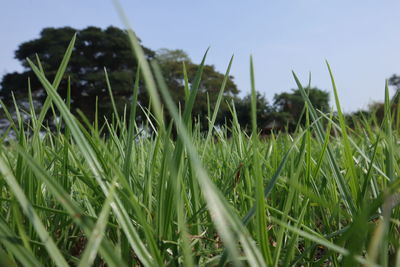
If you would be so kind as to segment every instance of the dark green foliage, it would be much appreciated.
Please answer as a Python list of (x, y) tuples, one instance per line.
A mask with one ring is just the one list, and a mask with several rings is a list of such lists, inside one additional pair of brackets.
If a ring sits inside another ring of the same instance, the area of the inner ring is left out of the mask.
[[(274, 95), (274, 105), (270, 105), (264, 94), (257, 93), (256, 97), (257, 105), (257, 112), (256, 110), (258, 128), (265, 133), (269, 133), (272, 130), (286, 130), (293, 131), (298, 123), (305, 125), (304, 106), (304, 101), (298, 89), (293, 89), (292, 92), (286, 92)], [(308, 89), (309, 97), (311, 102), (315, 108), (325, 113), (329, 111), (329, 93), (314, 87)], [(244, 127), (248, 127), (250, 124), (250, 110), (251, 96), (247, 95), (242, 99), (237, 99), (235, 105), (239, 122)]]
[[(174, 50), (162, 49), (157, 51), (156, 58), (159, 63), (172, 98), (174, 102), (179, 104), (183, 111), (185, 96), (184, 87), (185, 83), (184, 81), (183, 64), (184, 64), (189, 78), (194, 77), (199, 67), (199, 65), (192, 62), (188, 55), (183, 50)], [(202, 75), (202, 79), (199, 86), (195, 104), (192, 111), (192, 116), (197, 118), (200, 117), (202, 124), (205, 128), (208, 124), (206, 117), (212, 115), (208, 113), (208, 107), (213, 108), (217, 100), (220, 88), (224, 75), (216, 71), (214, 65), (204, 65)], [(225, 122), (225, 118), (229, 112), (227, 101), (234, 99), (238, 99), (237, 95), (239, 91), (236, 85), (233, 81), (233, 77), (229, 75), (223, 95), (226, 101), (221, 102), (220, 111), (220, 116), (217, 117), (216, 124), (222, 124)]]
[[(45, 94), (43, 88), (27, 64), (26, 58), (36, 62), (39, 57), (44, 71), (49, 80), (53, 79), (71, 37), (77, 32), (76, 41), (70, 62), (63, 77), (70, 77), (71, 85), (71, 110), (75, 115), (79, 109), (91, 123), (95, 120), (96, 114), (100, 123), (114, 112), (105, 77), (105, 68), (107, 72), (117, 112), (122, 115), (125, 107), (129, 110), (130, 102), (135, 74), (137, 70), (137, 61), (131, 52), (131, 48), (127, 32), (118, 28), (111, 26), (105, 29), (90, 27), (80, 30), (69, 27), (43, 29), (39, 38), (21, 44), (15, 52), (15, 56), (24, 67), (24, 71), (20, 73), (16, 72), (6, 74), (1, 81), (0, 97), (8, 106), (13, 107), (11, 93), (14, 94), (19, 104), (26, 107), (28, 96), (28, 77), (30, 82), (35, 108), (40, 109), (45, 99)], [(183, 110), (185, 101), (185, 94), (184, 65), (188, 78), (188, 88), (190, 88), (199, 65), (192, 62), (188, 55), (182, 50), (161, 49), (156, 52), (142, 46), (146, 59), (158, 61), (168, 89), (174, 102)], [(294, 90), (290, 93), (282, 93), (275, 96), (273, 106), (269, 104), (265, 96), (257, 93), (257, 126), (262, 130), (281, 130), (288, 129), (292, 131), (302, 115), (304, 104), (303, 100), (298, 90)], [(204, 65), (201, 80), (192, 113), (192, 117), (202, 125), (202, 129), (207, 130), (208, 122), (215, 106), (224, 75), (217, 71), (213, 65)], [(231, 76), (229, 76), (223, 93), (223, 97), (215, 123), (221, 125), (231, 121), (232, 117), (228, 105), (233, 101), (235, 105), (239, 122), (243, 127), (249, 129), (250, 120), (250, 105), (251, 99), (249, 95), (241, 99), (238, 95), (239, 91)], [(324, 112), (328, 111), (329, 105), (329, 94), (316, 88), (310, 88), (309, 92), (311, 101), (316, 108)], [(142, 81), (139, 85), (138, 102), (144, 108), (149, 107), (149, 98)], [(58, 91), (62, 98), (66, 98), (67, 88), (67, 79), (63, 79)], [(141, 108), (138, 108), (137, 121), (146, 121)], [(166, 111), (165, 115), (169, 118), (170, 114)], [(304, 117), (300, 122), (305, 123)], [(52, 115), (51, 111), (48, 116)]]
[[(274, 98), (274, 104), (276, 112), (280, 113), (277, 119), (280, 123), (287, 122), (289, 128), (293, 129), (299, 121), (303, 124), (305, 123), (304, 111), (304, 101), (299, 89), (292, 89), (292, 92), (290, 93), (285, 92), (280, 94), (276, 94)], [(329, 93), (314, 87), (312, 88), (306, 88), (309, 98), (315, 109), (319, 110), (325, 113), (329, 111)]]
[[(256, 109), (257, 123), (259, 128), (264, 128), (268, 126), (268, 123), (272, 122), (273, 118), (271, 115), (273, 115), (273, 107), (269, 103), (264, 94), (260, 94), (258, 91), (256, 94)], [(243, 99), (236, 99), (235, 106), (239, 123), (245, 128), (250, 128), (251, 118), (251, 94), (247, 94)]]
[[(26, 58), (36, 62), (36, 54), (40, 58), (43, 69), (49, 80), (53, 79), (69, 42), (73, 35), (77, 32), (77, 37), (72, 56), (65, 75), (71, 77), (72, 101), (72, 110), (75, 114), (78, 108), (91, 122), (95, 120), (96, 100), (98, 104), (98, 117), (101, 122), (104, 116), (108, 117), (113, 112), (105, 78), (105, 67), (107, 71), (115, 102), (118, 111), (121, 115), (125, 106), (129, 106), (137, 65), (137, 61), (132, 52), (127, 32), (118, 28), (111, 26), (105, 29), (90, 27), (80, 30), (69, 27), (59, 28), (43, 28), (39, 38), (21, 44), (15, 53), (15, 57), (21, 62), (25, 69), (21, 74), (17, 72), (6, 74), (1, 81), (0, 97), (11, 106), (11, 92), (15, 94), (19, 103), (26, 101), (28, 94), (27, 78), (31, 77), (31, 88), (34, 98), (40, 104), (35, 108), (39, 109), (45, 98), (44, 89), (28, 66)], [(174, 100), (182, 105), (184, 101), (184, 77), (182, 69), (183, 62), (185, 62), (189, 79), (193, 78), (199, 65), (192, 62), (184, 51), (162, 49), (157, 53), (148, 48), (142, 46), (146, 59), (151, 60), (155, 58), (159, 61), (165, 77), (167, 85)], [(208, 114), (208, 100), (213, 108), (215, 104), (224, 75), (216, 71), (213, 65), (205, 65), (197, 99), (192, 116), (205, 118)], [(226, 98), (235, 97), (239, 91), (233, 81), (233, 77), (229, 77), (224, 94)], [(147, 107), (149, 103), (147, 94), (141, 82), (139, 91), (138, 100), (143, 107)], [(65, 78), (59, 88), (58, 93), (65, 99), (67, 90), (66, 80)], [(144, 121), (143, 114), (139, 108), (137, 120)], [(228, 109), (224, 101), (221, 106), (221, 110), (226, 114)], [(221, 116), (217, 119), (217, 123), (224, 122), (224, 118)], [(207, 125), (206, 118), (203, 125)]]
[(389, 81), (389, 85), (393, 86), (397, 89), (396, 90), (400, 89), (400, 77), (399, 75), (395, 75), (395, 74), (390, 77), (388, 83)]
[[(16, 51), (15, 56), (25, 68), (24, 72), (7, 74), (3, 78), (1, 85), (2, 89), (0, 92), (4, 99), (8, 100), (11, 90), (21, 99), (27, 96), (27, 77), (31, 77), (31, 89), (38, 97), (43, 102), (43, 88), (27, 65), (26, 58), (36, 61), (36, 53), (40, 59), (46, 76), (53, 79), (68, 44), (73, 35), (77, 32), (77, 38), (72, 56), (66, 74), (71, 77), (72, 99), (73, 110), (80, 109), (90, 121), (94, 120), (96, 99), (98, 98), (100, 118), (111, 113), (110, 101), (104, 76), (104, 67), (107, 69), (110, 81), (113, 87), (117, 104), (121, 109), (127, 104), (132, 93), (133, 81), (137, 67), (137, 62), (132, 54), (126, 31), (111, 26), (106, 29), (91, 27), (81, 30), (77, 30), (69, 27), (59, 28), (46, 28), (42, 30), (39, 38), (22, 43)], [(62, 97), (66, 97), (66, 78), (58, 91)], [(150, 59), (156, 54), (152, 51), (144, 47), (145, 55)]]

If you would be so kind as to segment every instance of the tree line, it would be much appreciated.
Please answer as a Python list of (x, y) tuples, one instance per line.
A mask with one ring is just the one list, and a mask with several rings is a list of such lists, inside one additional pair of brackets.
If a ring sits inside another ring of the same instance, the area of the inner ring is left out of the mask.
[[(73, 35), (77, 33), (76, 43), (67, 70), (66, 75), (58, 91), (61, 96), (66, 98), (68, 85), (71, 89), (71, 109), (75, 114), (79, 109), (91, 123), (97, 115), (98, 119), (108, 118), (112, 113), (112, 108), (106, 80), (106, 71), (112, 90), (114, 99), (119, 112), (124, 112), (124, 107), (129, 107), (135, 77), (138, 67), (137, 61), (132, 52), (126, 31), (112, 26), (105, 29), (90, 27), (80, 30), (69, 27), (55, 28), (44, 28), (41, 32), (39, 38), (22, 43), (15, 52), (15, 58), (20, 61), (24, 68), (23, 72), (16, 72), (5, 74), (2, 78), (0, 85), (0, 97), (6, 106), (12, 109), (14, 98), (20, 106), (27, 108), (29, 93), (36, 109), (40, 109), (46, 97), (44, 90), (27, 64), (27, 58), (35, 61), (40, 58), (41, 65), (49, 80), (53, 79), (67, 47)], [(301, 117), (304, 103), (298, 88), (274, 96), (271, 104), (264, 95), (257, 93), (257, 121), (260, 129), (279, 129), (293, 130), (298, 123), (304, 123), (304, 118)], [(185, 80), (184, 69), (186, 70), (189, 84), (192, 80), (199, 66), (191, 60), (187, 53), (182, 50), (161, 49), (156, 51), (141, 45), (148, 60), (157, 60), (159, 64), (173, 100), (179, 105), (184, 105), (185, 94), (184, 90)], [(213, 65), (205, 65), (203, 72), (200, 86), (193, 112), (194, 118), (200, 118), (203, 124), (207, 127), (207, 117), (217, 101), (219, 90), (225, 75), (216, 70)], [(240, 98), (240, 93), (233, 76), (229, 76), (225, 87), (224, 96), (217, 119), (217, 124), (224, 124), (232, 119), (232, 106), (236, 111), (238, 120), (242, 127), (248, 127), (251, 121), (250, 116), (251, 99), (250, 94)], [(308, 87), (308, 91), (310, 100), (316, 108), (324, 112), (329, 112), (329, 93), (316, 87)], [(138, 99), (142, 111), (149, 107), (149, 98), (144, 87), (144, 83), (140, 83)], [(390, 79), (390, 83), (400, 88), (400, 77), (394, 76)], [(146, 120), (143, 112), (139, 112), (137, 118), (138, 122)]]

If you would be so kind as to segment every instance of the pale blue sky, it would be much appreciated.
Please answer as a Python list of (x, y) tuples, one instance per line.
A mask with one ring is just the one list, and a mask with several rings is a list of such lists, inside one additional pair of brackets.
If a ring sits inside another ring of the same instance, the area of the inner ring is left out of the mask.
[[(384, 81), (394, 73), (400, 74), (400, 21), (399, 17), (400, 1), (392, 0), (296, 0), (266, 1), (207, 0), (199, 1), (180, 0), (158, 1), (130, 1), (126, 0), (122, 3), (134, 29), (145, 45), (151, 49), (168, 48), (172, 49), (179, 48), (185, 50), (195, 62), (199, 62), (207, 47), (211, 47), (207, 63), (215, 65), (219, 71), (224, 72), (231, 55), (236, 54), (232, 70), (235, 80), (243, 94), (249, 92), (249, 55), (253, 55), (255, 67), (257, 89), (265, 93), (270, 101), (275, 94), (296, 87), (290, 71), (295, 70), (305, 83), (311, 70), (314, 85), (331, 92), (329, 77), (324, 61), (328, 59), (333, 70), (345, 112), (367, 107), (369, 102), (383, 100)], [(2, 0), (0, 4), (0, 74), (21, 69), (19, 62), (14, 59), (14, 51), (20, 43), (38, 37), (42, 28), (49, 27), (71, 26), (77, 28), (83, 28), (89, 25), (104, 27), (111, 25), (122, 26), (111, 1), (105, 0)]]

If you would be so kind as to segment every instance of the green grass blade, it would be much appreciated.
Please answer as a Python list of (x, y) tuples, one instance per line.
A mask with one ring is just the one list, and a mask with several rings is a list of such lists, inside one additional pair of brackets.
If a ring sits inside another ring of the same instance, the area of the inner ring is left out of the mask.
[(46, 228), (41, 221), (39, 217), (30, 203), (22, 189), (18, 183), (12, 171), (8, 165), (3, 151), (0, 156), (0, 170), (5, 180), (8, 184), (10, 188), (13, 192), (21, 207), (24, 213), (27, 217), (35, 229), (38, 235), (46, 248), (46, 249), (56, 265), (61, 267), (65, 267), (69, 266), (59, 250), (56, 245), (54, 241), (50, 235), (46, 230)]
[(107, 223), (109, 216), (110, 210), (110, 206), (113, 200), (115, 192), (115, 180), (112, 184), (109, 194), (107, 197), (97, 221), (96, 225), (95, 225), (90, 237), (89, 238), (84, 252), (78, 265), (78, 267), (82, 267), (91, 266), (95, 259), (98, 250), (105, 234)]
[(213, 215), (213, 220), (236, 266), (240, 264), (237, 258), (237, 250), (235, 244), (236, 235), (244, 248), (244, 252), (248, 256), (249, 264), (261, 266), (265, 264), (259, 253), (258, 249), (256, 249), (251, 239), (247, 234), (239, 219), (234, 216), (230, 211), (230, 209), (221, 194), (215, 186), (210, 180), (205, 170), (202, 165), (199, 157), (185, 128), (177, 110), (167, 90), (162, 78), (160, 69), (154, 64), (156, 77), (159, 82), (161, 92), (166, 103), (166, 105), (173, 118), (179, 134), (185, 146), (193, 166), (197, 170), (196, 177), (201, 187), (204, 198), (206, 199), (208, 208)]
[[(100, 186), (104, 194), (108, 196), (109, 187), (103, 180), (103, 171), (100, 163), (98, 160), (97, 156), (94, 152), (92, 147), (84, 136), (75, 119), (59, 95), (58, 95), (53, 87), (33, 63), (28, 58), (28, 62), (54, 103), (57, 107), (69, 128), (82, 154), (87, 161), (88, 165), (96, 180)], [(126, 211), (122, 206), (120, 200), (116, 197), (116, 205), (112, 207), (131, 245), (143, 263), (147, 266), (151, 266), (153, 262), (152, 258), (146, 247), (141, 240), (137, 231), (133, 226)]]
[[(36, 177), (45, 183), (48, 189), (58, 201), (63, 206), (67, 213), (84, 231), (88, 235), (90, 234), (93, 228), (93, 223), (89, 220), (86, 219), (88, 215), (84, 213), (77, 203), (70, 198), (67, 192), (63, 189), (61, 185), (56, 182), (28, 153), (21, 147), (17, 147), (16, 149), (19, 154), (23, 157), (27, 164), (31, 169), (33, 173), (35, 173)], [(117, 257), (114, 249), (110, 243), (103, 240), (101, 246), (100, 251), (102, 255), (106, 261), (110, 266), (125, 266), (126, 264)]]
[(16, 257), (17, 261), (26, 266), (43, 266), (35, 257), (32, 252), (25, 248), (22, 244), (18, 237), (14, 235), (12, 231), (4, 220), (0, 217), (0, 233), (1, 237), (0, 242), (4, 247)]
[[(76, 39), (76, 34), (74, 34), (67, 48), (63, 58), (57, 71), (52, 86), (57, 90), (60, 84), (66, 70), (67, 66), (72, 54)], [(38, 125), (42, 125), (43, 122), (45, 118), (47, 112), (51, 105), (51, 98), (48, 96), (45, 101), (41, 109), (38, 120)], [(40, 128), (41, 127), (38, 127), (34, 134), (38, 135)], [(40, 72), (44, 75), (43, 71), (41, 68)]]
[(259, 146), (258, 140), (257, 125), (257, 116), (256, 112), (257, 108), (256, 106), (257, 104), (254, 72), (253, 61), (252, 56), (250, 59), (250, 67), (251, 89), (251, 108), (252, 130), (252, 139), (253, 161), (254, 167), (253, 174), (255, 181), (255, 196), (256, 200), (255, 204), (256, 208), (256, 218), (257, 238), (260, 245), (261, 249), (264, 259), (269, 266), (273, 263), (272, 255), (270, 249), (269, 242), (268, 233), (265, 229), (267, 228), (266, 212), (264, 196), (263, 190), (264, 186), (263, 178), (262, 174), (258, 148)]
[(157, 92), (156, 84), (151, 73), (151, 69), (136, 35), (133, 31), (129, 24), (129, 22), (125, 13), (118, 0), (113, 0), (114, 4), (119, 15), (123, 23), (128, 30), (127, 31), (130, 42), (135, 55), (136, 55), (138, 62), (138, 66), (140, 66), (140, 70), (144, 77), (144, 81), (150, 97), (150, 101), (153, 109), (155, 118), (163, 129), (163, 122), (164, 124), (162, 112), (161, 106), (162, 107), (160, 98)]
[(129, 121), (128, 136), (126, 149), (125, 154), (126, 155), (123, 167), (123, 172), (125, 176), (125, 177), (129, 177), (129, 173), (131, 169), (132, 151), (134, 141), (134, 129), (136, 121), (136, 112), (138, 97), (139, 86), (140, 74), (140, 68), (138, 68), (136, 73), (136, 77), (134, 86), (133, 90), (133, 94), (130, 111)]
[(358, 199), (359, 186), (360, 184), (353, 159), (353, 154), (349, 140), (346, 128), (347, 128), (344, 116), (341, 107), (337, 90), (334, 78), (332, 71), (328, 62), (326, 62), (329, 72), (335, 99), (336, 106), (338, 114), (339, 123), (342, 130), (343, 144), (343, 150), (345, 157), (345, 164), (348, 174), (348, 178), (351, 191), (353, 199)]
[[(330, 166), (334, 172), (333, 171), (333, 176), (343, 200), (350, 214), (356, 214), (356, 208), (347, 183), (340, 171), (337, 161), (333, 155), (333, 154), (328, 144), (327, 151), (327, 155), (329, 162)], [(317, 121), (318, 117), (316, 111), (313, 106), (306, 92), (300, 82), (296, 74), (292, 72), (294, 78), (300, 91), (305, 102), (308, 106), (311, 117), (313, 121)], [(324, 141), (324, 134), (323, 127), (319, 121), (316, 125), (316, 129), (317, 137), (321, 143)]]
[(114, 98), (112, 91), (112, 88), (109, 79), (107, 71), (105, 67), (104, 66), (104, 71), (107, 87), (109, 94), (113, 110), (115, 118), (116, 118), (117, 122), (117, 126), (121, 127), (122, 126), (119, 114), (117, 109), (116, 106)]
[[(219, 109), (223, 96), (224, 90), (229, 77), (230, 70), (233, 62), (234, 57), (232, 56), (229, 63), (222, 83), (220, 89), (215, 106), (211, 120), (209, 123), (208, 131), (206, 139), (204, 143), (204, 147), (202, 155), (203, 158), (204, 156), (205, 151), (206, 152), (208, 144), (212, 135), (212, 133), (215, 123)], [(186, 78), (185, 81), (186, 83)]]

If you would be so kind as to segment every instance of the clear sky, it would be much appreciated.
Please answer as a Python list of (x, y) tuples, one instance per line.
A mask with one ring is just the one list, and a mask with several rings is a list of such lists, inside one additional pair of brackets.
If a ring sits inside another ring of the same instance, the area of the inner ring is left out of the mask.
[[(370, 102), (383, 100), (385, 79), (396, 73), (400, 74), (400, 0), (266, 0), (262, 1), (212, 0), (193, 1), (185, 0), (152, 1), (122, 0), (122, 4), (135, 31), (142, 40), (144, 45), (154, 50), (161, 48), (180, 49), (186, 50), (194, 62), (199, 62), (207, 47), (211, 47), (207, 62), (216, 66), (217, 70), (224, 72), (231, 55), (236, 55), (231, 72), (243, 95), (249, 92), (249, 55), (254, 57), (257, 90), (265, 93), (271, 103), (274, 94), (294, 88), (295, 84), (290, 71), (295, 70), (305, 84), (311, 71), (313, 85), (331, 92), (330, 80), (324, 60), (329, 60), (335, 76), (343, 109), (348, 112), (367, 107)], [(104, 27), (111, 25), (122, 27), (111, 0), (1, 0), (0, 5), (0, 74), (21, 69), (19, 62), (14, 59), (14, 51), (20, 43), (38, 37), (42, 28), (49, 27), (71, 26), (77, 28), (83, 28), (89, 25)]]

